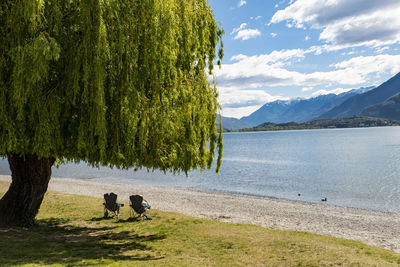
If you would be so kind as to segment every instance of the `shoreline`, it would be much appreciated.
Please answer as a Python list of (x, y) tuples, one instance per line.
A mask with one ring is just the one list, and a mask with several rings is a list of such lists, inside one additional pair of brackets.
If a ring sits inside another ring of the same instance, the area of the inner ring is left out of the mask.
[[(299, 203), (306, 204), (312, 204), (326, 206), (341, 208), (358, 210), (363, 211), (367, 211), (380, 213), (387, 214), (400, 215), (400, 212), (388, 211), (383, 211), (383, 210), (363, 208), (347, 206), (342, 206), (328, 203), (308, 201), (299, 199), (297, 200), (288, 198), (271, 196), (246, 193), (234, 192), (228, 191), (208, 190), (204, 190), (196, 189), (192, 187), (167, 186), (159, 186), (162, 187), (167, 187), (174, 188), (178, 190), (188, 190), (196, 192), (203, 192), (213, 194), (222, 194), (233, 195), (253, 197), (258, 198), (265, 198), (273, 200), (279, 200)], [(116, 183), (110, 182), (110, 184), (124, 184), (122, 183)], [(61, 179), (66, 179), (64, 178), (58, 177)], [(82, 180), (86, 180), (83, 177)], [(70, 179), (75, 179), (74, 177)], [(102, 183), (104, 182), (99, 182)], [(153, 185), (148, 185), (151, 186)]]
[[(164, 211), (175, 212), (199, 218), (206, 218), (225, 222), (256, 225), (266, 227), (271, 229), (300, 231), (360, 241), (367, 244), (391, 250), (400, 253), (400, 214), (339, 206), (276, 198), (219, 192), (201, 191), (189, 188), (112, 183), (97, 182), (92, 180), (61, 178), (52, 178), (49, 184), (48, 191), (102, 198), (104, 193), (113, 192), (118, 195), (118, 201), (128, 203), (129, 195), (140, 194), (156, 209)], [(11, 181), (11, 177), (6, 175), (0, 175), (0, 181)], [(124, 208), (121, 213), (127, 213), (129, 208)]]

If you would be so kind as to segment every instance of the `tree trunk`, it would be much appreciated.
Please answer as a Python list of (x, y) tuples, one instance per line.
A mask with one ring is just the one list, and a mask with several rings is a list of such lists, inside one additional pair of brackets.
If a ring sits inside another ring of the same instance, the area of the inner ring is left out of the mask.
[(35, 219), (47, 189), (51, 176), (51, 168), (55, 161), (55, 158), (39, 158), (35, 155), (30, 155), (20, 156), (13, 154), (9, 154), (8, 159), (12, 175), (12, 182), (7, 192), (0, 201), (0, 226), (4, 227), (15, 226), (21, 226), (28, 227), (34, 225)]

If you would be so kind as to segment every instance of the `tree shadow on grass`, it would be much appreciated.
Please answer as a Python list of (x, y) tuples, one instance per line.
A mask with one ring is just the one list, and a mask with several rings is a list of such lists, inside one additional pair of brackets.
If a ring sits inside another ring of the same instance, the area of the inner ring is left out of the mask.
[(134, 217), (130, 217), (126, 219), (118, 219), (115, 217), (95, 217), (90, 219), (90, 221), (96, 222), (103, 221), (107, 221), (114, 220), (116, 224), (117, 223), (122, 223), (133, 222), (137, 222), (149, 220), (142, 217), (136, 216)]
[(104, 221), (108, 221), (113, 220), (118, 221), (116, 217), (114, 216), (110, 216), (106, 217), (102, 216), (103, 217), (94, 217), (89, 220), (95, 222)]
[(118, 223), (122, 223), (133, 222), (137, 222), (146, 221), (146, 219), (142, 217), (137, 216), (135, 217), (130, 217), (126, 219), (121, 219), (116, 222)]
[(69, 221), (64, 219), (50, 219), (46, 220), (40, 220), (38, 226), (28, 229), (20, 228), (0, 229), (0, 266), (12, 265), (35, 264), (45, 265), (52, 264), (56, 264), (76, 266), (81, 265), (87, 266), (89, 265), (108, 264), (121, 261), (122, 266), (124, 261), (144, 261), (148, 261), (159, 260), (163, 258), (156, 255), (149, 245), (153, 242), (164, 239), (164, 235), (151, 234), (149, 235), (142, 235), (129, 231), (117, 231), (115, 226), (94, 226), (88, 223), (88, 226), (76, 226), (69, 224)]

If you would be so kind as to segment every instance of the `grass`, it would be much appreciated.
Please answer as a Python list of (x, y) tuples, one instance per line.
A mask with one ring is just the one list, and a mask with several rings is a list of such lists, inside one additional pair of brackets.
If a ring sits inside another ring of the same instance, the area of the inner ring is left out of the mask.
[[(30, 229), (15, 228), (9, 229), (0, 229), (0, 266), (171, 266), (400, 266), (400, 255), (390, 251), (365, 245), (359, 242), (301, 232), (271, 230), (256, 226), (224, 223), (205, 219), (198, 219), (180, 214), (153, 210), (148, 214), (153, 217), (153, 221), (128, 221), (129, 209), (125, 206), (122, 210), (123, 215), (118, 223), (115, 219), (103, 219), (102, 199), (54, 193), (50, 192), (46, 196), (38, 216), (38, 225)], [(0, 182), (0, 196), (7, 190), (8, 183)]]

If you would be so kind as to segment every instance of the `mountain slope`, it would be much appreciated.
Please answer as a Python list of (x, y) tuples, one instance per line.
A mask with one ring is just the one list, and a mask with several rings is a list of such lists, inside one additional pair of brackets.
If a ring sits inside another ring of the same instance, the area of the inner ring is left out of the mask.
[(279, 100), (273, 102), (267, 103), (259, 109), (248, 116), (243, 117), (239, 120), (253, 127), (265, 122), (273, 122), (277, 123), (282, 121), (282, 117), (284, 113), (288, 111), (293, 104), (298, 102), (300, 100), (296, 100), (286, 101)]
[[(222, 116), (222, 128), (226, 130), (236, 130), (249, 127), (250, 126), (242, 122), (238, 119), (236, 118), (226, 117)], [(217, 126), (219, 129), (219, 116), (217, 116)]]
[(362, 88), (360, 89), (351, 91), (337, 95), (333, 94), (323, 95), (308, 99), (296, 99), (285, 101), (280, 100), (268, 103), (264, 105), (258, 110), (246, 117), (239, 119), (243, 122), (251, 126), (256, 126), (265, 122), (282, 123), (294, 121), (295, 122), (305, 122), (317, 118), (334, 107), (341, 104), (348, 99), (366, 90), (370, 90), (372, 88)]
[(400, 121), (400, 93), (399, 93), (383, 102), (369, 107), (363, 110), (361, 114), (362, 116), (366, 116), (379, 118), (383, 118), (395, 120)]
[(360, 114), (364, 109), (370, 106), (383, 102), (389, 98), (400, 92), (400, 73), (399, 73), (376, 88), (372, 90), (362, 94), (356, 95), (348, 99), (341, 104), (337, 106), (325, 113), (318, 118), (330, 118), (347, 117)]

